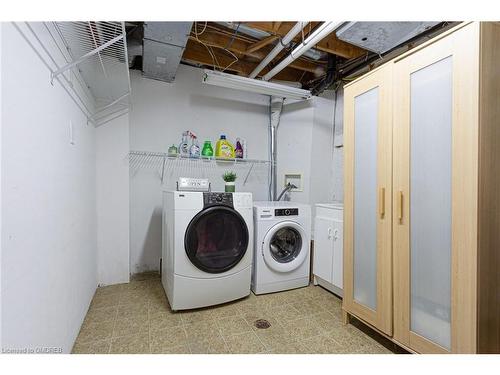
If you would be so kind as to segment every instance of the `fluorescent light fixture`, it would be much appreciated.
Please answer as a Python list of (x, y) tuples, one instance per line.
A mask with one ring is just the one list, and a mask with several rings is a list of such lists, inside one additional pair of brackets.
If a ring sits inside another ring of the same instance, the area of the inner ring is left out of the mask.
[(261, 94), (285, 98), (306, 100), (311, 98), (311, 91), (292, 87), (281, 84), (243, 77), (210, 70), (204, 70), (203, 78), (203, 82), (207, 84)]

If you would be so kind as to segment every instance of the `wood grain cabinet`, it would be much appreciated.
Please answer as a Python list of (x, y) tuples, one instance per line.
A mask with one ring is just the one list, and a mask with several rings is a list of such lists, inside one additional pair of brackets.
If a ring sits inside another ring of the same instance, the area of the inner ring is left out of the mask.
[(344, 312), (358, 318), (409, 350), (420, 353), (500, 353), (500, 68), (500, 23), (464, 23), (393, 60), (346, 86), (344, 137), (345, 157)]

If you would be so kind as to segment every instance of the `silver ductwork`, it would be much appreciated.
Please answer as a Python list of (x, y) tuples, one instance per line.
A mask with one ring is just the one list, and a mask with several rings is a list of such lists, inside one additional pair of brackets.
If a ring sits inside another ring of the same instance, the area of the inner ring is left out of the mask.
[(168, 82), (173, 82), (185, 48), (192, 26), (192, 22), (144, 22), (143, 50), (143, 74), (145, 77)]
[(280, 118), (283, 106), (284, 98), (270, 96), (270, 120), (269, 129), (270, 151), (270, 179), (269, 200), (273, 201), (278, 199), (277, 198), (277, 130), (280, 122)]
[(393, 48), (440, 23), (438, 22), (349, 22), (337, 30), (336, 34), (339, 39), (346, 42), (370, 51), (381, 54)]

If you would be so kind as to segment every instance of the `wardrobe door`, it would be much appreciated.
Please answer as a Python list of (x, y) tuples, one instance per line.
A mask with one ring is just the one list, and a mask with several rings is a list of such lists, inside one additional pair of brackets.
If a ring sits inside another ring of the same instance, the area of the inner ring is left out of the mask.
[(389, 335), (392, 333), (391, 241), (391, 158), (392, 148), (391, 97), (392, 63), (387, 65), (345, 88), (345, 119), (344, 126), (345, 174), (344, 259), (344, 309)]
[(393, 205), (394, 301), (394, 338), (419, 353), (442, 353), (474, 350), (475, 324), (475, 291), (474, 268), (472, 257), (476, 248), (477, 176), (477, 91), (478, 38), (476, 24), (462, 29), (395, 63), (394, 68), (394, 121), (393, 142), (394, 148)]

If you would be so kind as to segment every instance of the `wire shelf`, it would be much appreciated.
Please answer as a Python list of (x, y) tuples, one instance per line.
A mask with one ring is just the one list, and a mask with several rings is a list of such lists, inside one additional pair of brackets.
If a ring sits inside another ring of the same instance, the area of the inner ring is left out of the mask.
[(140, 170), (154, 172), (158, 177), (163, 185), (167, 180), (173, 183), (180, 177), (207, 178), (210, 180), (220, 179), (223, 172), (228, 169), (238, 174), (241, 178), (242, 184), (246, 185), (251, 179), (260, 183), (267, 183), (269, 168), (271, 163), (267, 160), (247, 159), (232, 159), (209, 157), (211, 158), (193, 158), (177, 156), (178, 157), (170, 157), (165, 153), (157, 152), (135, 151), (129, 151), (129, 162), (130, 174), (133, 178)]
[(128, 112), (130, 107), (130, 81), (125, 26), (123, 22), (107, 21), (81, 21), (77, 22), (33, 22), (15, 23), (15, 26), (50, 70), (51, 83), (59, 82), (85, 114), (90, 122), (98, 126)]

